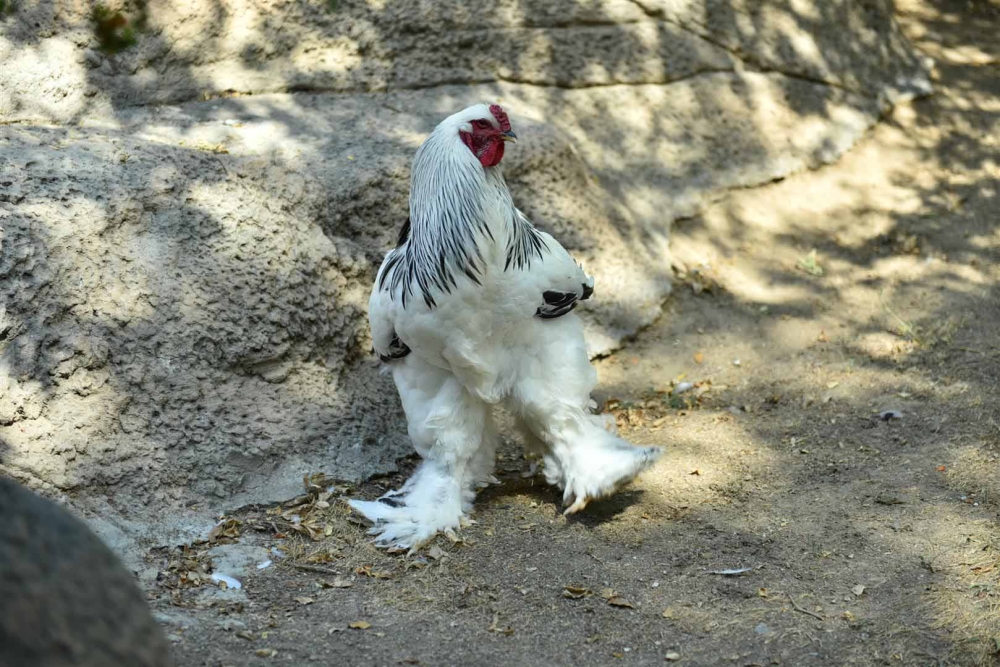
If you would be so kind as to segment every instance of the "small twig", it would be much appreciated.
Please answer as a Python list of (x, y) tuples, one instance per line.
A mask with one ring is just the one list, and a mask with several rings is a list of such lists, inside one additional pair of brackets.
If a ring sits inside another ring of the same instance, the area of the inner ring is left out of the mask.
[(815, 618), (822, 621), (827, 620), (823, 616), (817, 613), (808, 610), (800, 606), (795, 600), (793, 596), (789, 592), (788, 597), (792, 606), (795, 610)]
[(340, 573), (332, 569), (320, 566), (305, 564), (292, 563), (291, 566), (296, 569), (304, 571), (336, 576)]
[(588, 550), (586, 553), (595, 560), (600, 563), (604, 565), (608, 564), (591, 551)]
[(884, 289), (879, 292), (879, 299), (883, 308), (896, 319), (905, 335), (909, 337), (915, 342), (919, 344), (920, 342), (917, 337), (917, 332), (915, 327), (906, 321), (891, 308), (885, 300), (884, 295)]

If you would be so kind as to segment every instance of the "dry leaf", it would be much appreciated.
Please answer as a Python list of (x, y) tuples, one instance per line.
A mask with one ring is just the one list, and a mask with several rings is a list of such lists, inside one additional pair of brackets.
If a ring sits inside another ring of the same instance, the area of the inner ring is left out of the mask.
[(301, 597), (295, 597), (294, 600), (302, 605), (306, 605), (314, 603), (316, 601), (312, 598), (303, 596)]
[(498, 612), (495, 612), (491, 623), (488, 629), (491, 632), (502, 634), (509, 636), (513, 634), (515, 630), (510, 626), (501, 628), (499, 625), (499, 616)]
[(839, 386), (840, 382), (838, 381), (833, 381), (826, 384), (827, 389), (833, 389)]
[(941, 472), (945, 472), (947, 469), (948, 468), (944, 465), (941, 465), (937, 467), (937, 471)]
[(675, 661), (680, 660), (680, 654), (674, 651), (670, 651), (672, 652), (667, 652), (664, 656), (664, 660), (669, 661)]
[(335, 588), (349, 588), (353, 586), (353, 582), (342, 578), (335, 578), (333, 582), (329, 584), (330, 587)]
[(606, 600), (616, 596), (616, 592), (610, 588), (604, 588), (601, 593), (601, 597)]
[(355, 621), (348, 624), (348, 627), (352, 629), (366, 630), (372, 627), (370, 623), (366, 621), (360, 620), (359, 621)]
[(672, 607), (667, 607), (661, 614), (662, 617), (666, 619), (672, 619), (676, 618), (676, 610)]
[(593, 595), (592, 591), (584, 587), (580, 587), (568, 585), (564, 587), (563, 596), (572, 599), (581, 599)]
[(860, 597), (865, 591), (865, 586), (859, 584), (855, 586), (851, 589), (853, 594)]
[(767, 598), (768, 596), (768, 590), (765, 588), (759, 588), (757, 592), (757, 595), (762, 598)]
[(427, 555), (428, 557), (434, 560), (439, 560), (443, 558), (447, 555), (445, 551), (436, 545), (434, 545), (428, 550)]
[(608, 604), (613, 606), (634, 609), (634, 605), (622, 598), (617, 596), (615, 596), (608, 599)]
[(266, 648), (264, 649), (259, 649), (255, 651), (255, 655), (259, 657), (273, 657), (277, 655), (277, 651), (274, 649)]
[(703, 353), (699, 351), (695, 353), (693, 357), (695, 362), (695, 363), (699, 364), (703, 363), (704, 357)]
[(241, 534), (239, 532), (240, 520), (230, 518), (221, 520), (217, 525), (213, 527), (208, 536), (208, 540), (211, 542), (223, 537), (236, 538)]

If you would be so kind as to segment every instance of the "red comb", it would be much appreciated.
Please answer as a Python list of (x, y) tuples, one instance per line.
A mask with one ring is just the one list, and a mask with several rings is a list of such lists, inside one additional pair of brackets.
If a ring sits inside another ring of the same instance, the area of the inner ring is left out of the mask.
[(511, 126), (506, 112), (498, 104), (494, 104), (489, 107), (490, 111), (499, 124), (501, 131), (506, 132), (511, 130)]

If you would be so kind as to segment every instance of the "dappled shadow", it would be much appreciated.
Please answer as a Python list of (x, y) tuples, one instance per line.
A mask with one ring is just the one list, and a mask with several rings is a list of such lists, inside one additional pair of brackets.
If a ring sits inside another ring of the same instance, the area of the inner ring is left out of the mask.
[[(152, 3), (134, 46), (111, 55), (94, 46), (89, 10), (24, 0), (2, 18), (0, 33), (15, 62), (4, 119), (63, 123), (63, 128), (6, 125), (4, 174), (15, 178), (1, 204), (15, 216), (5, 247), (18, 288), (39, 291), (28, 303), (20, 290), (4, 316), (14, 321), (2, 351), (11, 376), (25, 379), (9, 428), (34, 428), (3, 461), (66, 487), (125, 488), (145, 501), (198, 502), (184, 495), (226, 498), (274, 473), (279, 451), (350, 467), (401, 436), (392, 393), (367, 362), (364, 301), (374, 270), (406, 210), (406, 161), (438, 118), (477, 97), (501, 97), (512, 109), (524, 108), (528, 150), (510, 156), (510, 182), (540, 226), (566, 236), (596, 274), (608, 276), (612, 328), (634, 328), (649, 320), (670, 280), (664, 246), (669, 219), (696, 210), (706, 193), (755, 183), (837, 156), (872, 119), (875, 92), (914, 65), (889, 18), (853, 33), (819, 28), (872, 15), (844, 3), (821, 3), (807, 13), (786, 2), (768, 3), (770, 15), (725, 2), (708, 3), (709, 19), (647, 4), (500, 2), (471, 12), (465, 4), (292, 2), (273, 12), (260, 3)], [(55, 463), (45, 460), (55, 430), (73, 429)], [(28, 86), (37, 71), (49, 71), (61, 94)], [(124, 3), (124, 15), (135, 20), (141, 5)], [(873, 59), (869, 46), (880, 38), (887, 46)], [(69, 170), (57, 166), (60, 153), (76, 161)], [(827, 137), (815, 120), (840, 128)], [(259, 94), (299, 90), (294, 98)]]
[[(504, 501), (513, 496), (533, 498), (539, 504), (552, 508), (550, 519), (558, 517), (565, 508), (560, 490), (544, 482), (540, 477), (525, 479), (519, 475), (514, 477), (501, 477), (501, 484), (489, 487), (477, 496), (477, 503), (488, 504), (500, 509), (505, 509), (511, 506)], [(640, 506), (644, 502), (643, 498), (644, 492), (640, 489), (625, 489), (610, 497), (592, 501), (587, 507), (586, 511), (574, 514), (567, 518), (568, 522), (592, 528), (615, 521), (621, 515), (631, 508)]]
[[(728, 537), (748, 532), (768, 536), (777, 549), (758, 561), (788, 569), (799, 587), (820, 602), (841, 663), (869, 664), (858, 630), (889, 659), (915, 664), (995, 664), (996, 589), (998, 417), (997, 265), (1000, 231), (995, 214), (1000, 86), (995, 75), (1000, 8), (994, 3), (907, 3), (903, 18), (916, 43), (937, 60), (939, 94), (900, 110), (836, 168), (726, 199), (678, 226), (674, 244), (687, 275), (720, 282), (722, 295), (677, 298), (665, 318), (606, 368), (601, 394), (649, 415), (629, 435), (645, 444), (667, 444), (666, 469), (644, 482), (644, 508), (657, 507), (657, 494), (675, 504), (685, 502)], [(706, 393), (700, 409), (684, 414), (661, 407), (672, 379), (682, 377), (723, 387)], [(727, 446), (765, 452), (764, 461), (723, 451)], [(876, 415), (887, 409), (899, 409), (904, 418), (883, 423)], [(709, 553), (726, 548), (699, 539), (697, 549)], [(719, 602), (711, 618), (722, 618), (730, 608)], [(859, 596), (849, 592), (855, 581), (870, 591)], [(667, 419), (657, 429), (648, 426), (663, 414)]]
[[(583, 254), (612, 306), (624, 304), (618, 325), (629, 330), (650, 320), (671, 275), (663, 245), (672, 219), (694, 213), (715, 192), (752, 185), (833, 160), (874, 120), (877, 90), (899, 73), (888, 65), (899, 53), (871, 50), (871, 39), (851, 42), (851, 31), (827, 28), (849, 23), (850, 2), (815, 3), (812, 17), (786, 2), (765, 3), (792, 23), (716, 1), (701, 31), (692, 20), (649, 6), (530, 2), (446, 6), (392, 1), (380, 4), (294, 2), (277, 11), (232, 11), (233, 3), (201, 2), (199, 14), (184, 16), (184, 3), (157, 3), (159, 33), (141, 34), (137, 46), (112, 57), (73, 47), (68, 54), (81, 80), (61, 80), (70, 101), (34, 111), (67, 128), (5, 127), (3, 175), (17, 170), (19, 195), (0, 199), (4, 222), (9, 336), (0, 345), (4, 373), (27, 384), (0, 465), (81, 495), (105, 495), (114, 510), (163, 524), (208, 516), (260, 497), (281, 497), (275, 479), (297, 486), (300, 475), (320, 469), (337, 474), (387, 468), (407, 447), (394, 389), (369, 361), (364, 309), (375, 268), (405, 217), (409, 158), (439, 118), (481, 97), (501, 97), (525, 131), (507, 171), (515, 196), (532, 218)], [(601, 572), (634, 601), (644, 601), (626, 563), (641, 537), (655, 550), (642, 575), (703, 569), (704, 550), (718, 570), (764, 558), (789, 568), (795, 561), (769, 538), (682, 507), (688, 487), (681, 480), (668, 498), (639, 487), (597, 504), (568, 524), (559, 546), (588, 561), (618, 565)], [(44, 57), (47, 29), (10, 31), (9, 25), (55, 5), (22, 0), (16, 15), (2, 19), (0, 32), (25, 54), (35, 47), (42, 67), (58, 68)], [(590, 619), (557, 641), (568, 655), (586, 656), (581, 630), (603, 625), (610, 641), (622, 641), (630, 631), (601, 604)], [(757, 587), (721, 579), (700, 622), (716, 622)], [(485, 543), (473, 555), (483, 579), (508, 554)], [(528, 494), (556, 520), (557, 492), (537, 484)], [(540, 566), (558, 586), (570, 581), (561, 552)], [(515, 547), (524, 557), (553, 547), (534, 532)], [(495, 490), (481, 498), (487, 513), (507, 502), (507, 491)], [(713, 479), (721, 498), (739, 491), (741, 480)], [(586, 556), (574, 539), (599, 538), (597, 554)], [(522, 635), (519, 652), (556, 640)], [(816, 35), (819, 46), (802, 48), (795, 29)], [(87, 24), (60, 32), (87, 41)], [(791, 488), (795, 476), (778, 474), (771, 481)], [(471, 642), (448, 657), (460, 663)], [(549, 614), (549, 600), (528, 602)], [(898, 576), (884, 587), (906, 590)]]
[[(295, 91), (358, 92), (418, 89), (458, 83), (527, 84), (481, 89), (488, 95), (516, 95), (546, 123), (567, 128), (588, 169), (603, 187), (592, 195), (582, 193), (589, 217), (607, 219), (631, 251), (662, 248), (665, 220), (695, 212), (706, 192), (762, 182), (802, 167), (833, 159), (849, 146), (876, 107), (876, 93), (916, 72), (912, 57), (885, 8), (864, 10), (848, 2), (819, 3), (808, 12), (782, 0), (748, 8), (727, 0), (681, 10), (654, 1), (610, 6), (596, 0), (558, 5), (528, 0), (491, 4), (473, 11), (463, 3), (289, 3), (271, 15), (267, 7), (251, 1), (232, 7), (213, 0), (184, 6), (152, 5), (136, 45), (112, 56), (90, 48), (82, 65), (78, 107), (51, 119), (72, 122), (107, 114), (127, 121), (137, 105), (176, 103), (220, 95)], [(84, 35), (92, 27), (85, 15), (48, 10), (46, 3), (23, 2), (7, 21), (6, 38), (23, 49), (38, 47), (56, 26), (63, 33)], [(573, 226), (565, 200), (550, 206), (529, 205), (542, 226)], [(659, 251), (649, 251), (640, 269), (661, 283), (668, 279)], [(845, 127), (824, 138), (806, 121), (813, 116)], [(597, 229), (577, 249), (596, 256), (604, 240)], [(430, 125), (443, 111), (410, 104), (396, 107), (415, 110)], [(680, 83), (669, 103), (649, 84)], [(271, 118), (280, 125), (289, 120), (272, 104)], [(795, 164), (775, 164), (776, 156), (791, 152)], [(788, 118), (771, 119), (779, 106), (787, 106)], [(596, 88), (615, 84), (623, 86), (600, 94)], [(125, 5), (125, 17), (137, 13), (137, 7)], [(844, 118), (844, 107), (861, 112)], [(402, 209), (387, 217), (402, 219)], [(827, 30), (831, 24), (851, 29)]]
[[(940, 57), (941, 93), (906, 117), (906, 108), (839, 169), (855, 173), (834, 184), (823, 173), (794, 180), (795, 192), (778, 186), (726, 200), (680, 225), (676, 254), (685, 262), (710, 264), (728, 293), (720, 297), (677, 297), (667, 318), (612, 361), (626, 368), (616, 377), (606, 377), (600, 393), (637, 404), (684, 372), (697, 381), (711, 375), (716, 386), (698, 410), (662, 412), (668, 419), (658, 428), (633, 428), (627, 437), (669, 447), (664, 462), (639, 482), (643, 500), (587, 509), (600, 519), (592, 524), (557, 520), (558, 493), (516, 485), (481, 496), (473, 548), (455, 550), (447, 566), (418, 582), (427, 588), (414, 602), (398, 601), (396, 588), (367, 587), (307, 608), (333, 652), (387, 662), (410, 658), (474, 663), (503, 640), (486, 628), (491, 618), (512, 619), (516, 638), (503, 645), (506, 660), (533, 664), (544, 655), (554, 664), (594, 663), (614, 657), (661, 663), (663, 648), (678, 647), (691, 664), (772, 664), (964, 664), (993, 661), (995, 579), (988, 575), (996, 557), (995, 500), (986, 500), (997, 470), (997, 298), (994, 269), (998, 244), (993, 202), (997, 84), (989, 69), (976, 67)], [(940, 33), (921, 47), (945, 47), (966, 58), (993, 38), (966, 43), (966, 7), (940, 3), (930, 23)], [(327, 622), (347, 623), (371, 599), (382, 604), (384, 625), (397, 630), (360, 648), (354, 635), (325, 632)], [(640, 610), (626, 617), (597, 594), (605, 586)], [(587, 585), (596, 593), (580, 601), (565, 601), (560, 588), (567, 584)], [(901, 407), (902, 421), (879, 422), (878, 411)], [(801, 267), (813, 247), (822, 276)], [(468, 641), (426, 643), (418, 638), (457, 636)], [(737, 579), (711, 572), (751, 567)], [(282, 651), (310, 653), (292, 641)], [(996, 26), (976, 13), (973, 26)], [(213, 656), (229, 656), (213, 642)], [(195, 642), (181, 649), (203, 652)]]
[[(160, 147), (157, 159), (150, 159), (147, 142), (135, 136), (112, 141), (96, 132), (14, 128), (6, 140), (18, 157), (4, 172), (18, 181), (14, 213), (4, 225), (7, 337), (3, 350), (9, 444), (0, 455), (7, 470), (86, 495), (111, 488), (110, 504), (127, 516), (162, 503), (172, 506), (227, 500), (272, 484), (277, 476), (298, 485), (302, 474), (332, 459), (345, 474), (358, 475), (361, 445), (388, 467), (405, 444), (404, 433), (386, 427), (382, 416), (398, 409), (392, 386), (367, 359), (361, 297), (336, 291), (336, 285), (358, 275), (350, 248), (315, 245), (312, 224), (291, 219), (282, 209), (267, 204), (292, 189), (317, 204), (291, 166), (274, 159), (262, 166), (242, 163), (193, 147)], [(51, 160), (52, 151), (73, 150), (77, 141), (87, 146), (75, 152), (75, 171), (63, 175)], [(281, 178), (244, 180), (261, 169), (280, 172)], [(222, 199), (233, 202), (228, 209), (211, 208)], [(65, 215), (49, 218), (53, 206), (61, 206)]]

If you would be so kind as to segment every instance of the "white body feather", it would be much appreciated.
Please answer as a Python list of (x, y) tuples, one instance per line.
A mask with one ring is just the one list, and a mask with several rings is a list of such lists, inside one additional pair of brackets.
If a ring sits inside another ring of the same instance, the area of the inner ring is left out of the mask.
[[(458, 528), (471, 508), (476, 487), (491, 481), (497, 437), (491, 418), (491, 406), (502, 402), (518, 416), (528, 449), (544, 458), (546, 480), (561, 487), (572, 512), (583, 507), (589, 499), (607, 495), (658, 458), (659, 449), (633, 447), (613, 434), (613, 421), (589, 413), (590, 393), (596, 383), (596, 373), (589, 362), (580, 319), (570, 311), (548, 320), (537, 315), (546, 305), (545, 292), (566, 294), (566, 302), (588, 297), (594, 282), (552, 236), (536, 230), (515, 207), (499, 166), (485, 168), (460, 139), (459, 132), (471, 119), (491, 117), (487, 106), (477, 105), (443, 121), (416, 154), (411, 185), (409, 238), (385, 258), (369, 301), (369, 316), (375, 349), (383, 358), (392, 357), (400, 341), (410, 353), (388, 361), (408, 419), (410, 439), (425, 462), (402, 489), (373, 502), (354, 501), (352, 505), (376, 523), (373, 529), (380, 544), (415, 548), (438, 532)], [(415, 277), (423, 269), (423, 290)]]

